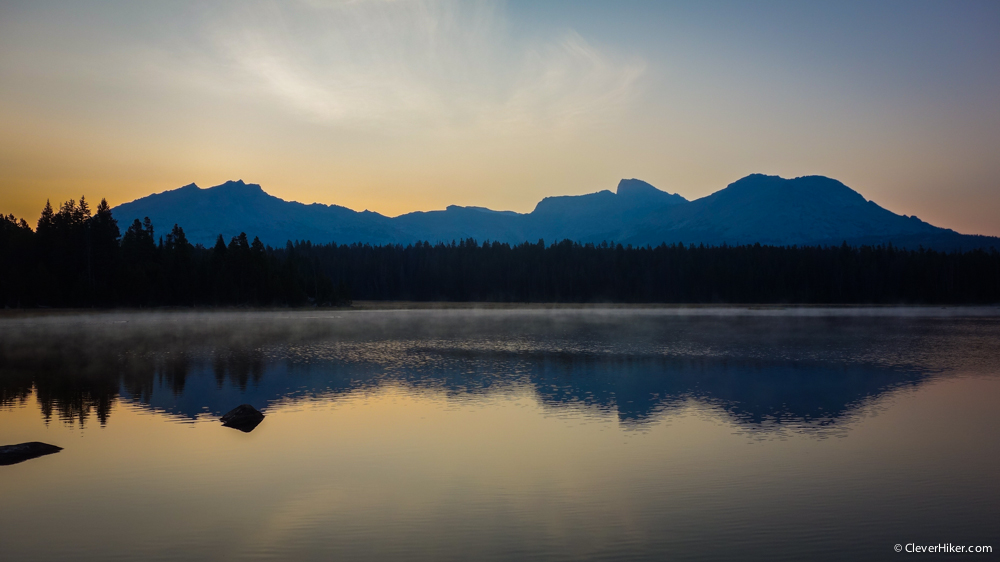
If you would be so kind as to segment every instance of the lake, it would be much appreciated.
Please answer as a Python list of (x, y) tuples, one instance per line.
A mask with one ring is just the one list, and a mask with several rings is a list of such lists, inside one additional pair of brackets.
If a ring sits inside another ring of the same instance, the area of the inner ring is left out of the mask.
[[(0, 467), (0, 559), (21, 561), (76, 560), (880, 560), (913, 558), (893, 549), (939, 545), (992, 546), (993, 553), (955, 558), (996, 559), (1000, 539), (1000, 311), (996, 308), (567, 308), (233, 312), (160, 312), (0, 316), (0, 446), (40, 440), (63, 450)], [(264, 412), (265, 419), (248, 433), (220, 424), (219, 417), (244, 402)]]

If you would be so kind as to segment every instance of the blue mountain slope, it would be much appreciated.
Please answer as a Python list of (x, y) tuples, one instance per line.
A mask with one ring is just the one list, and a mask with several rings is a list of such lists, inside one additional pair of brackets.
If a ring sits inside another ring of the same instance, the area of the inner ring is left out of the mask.
[(756, 243), (778, 245), (821, 245), (839, 244), (845, 241), (856, 243), (892, 243), (912, 247), (914, 241), (922, 240), (926, 245), (950, 249), (949, 245), (976, 246), (977, 242), (952, 231), (936, 227), (913, 217), (900, 216), (879, 206), (838, 181), (820, 176), (809, 176), (791, 179), (755, 174), (741, 179), (726, 188), (683, 207), (675, 208), (639, 226), (625, 240), (634, 244), (651, 244), (665, 241), (678, 241), (716, 245)]
[(539, 238), (553, 241), (567, 238), (585, 242), (594, 242), (622, 240), (632, 225), (654, 221), (663, 216), (673, 207), (684, 207), (690, 203), (681, 196), (664, 192), (643, 181), (635, 179), (624, 179), (620, 181), (616, 194), (606, 190), (597, 193), (579, 196), (550, 197), (543, 199), (529, 216), (532, 231)]
[(221, 233), (226, 241), (243, 231), (251, 237), (257, 236), (266, 244), (274, 246), (283, 245), (289, 240), (299, 240), (352, 242), (361, 240), (378, 244), (402, 241), (390, 218), (371, 212), (357, 212), (337, 205), (307, 204), (286, 201), (265, 193), (259, 185), (245, 183), (240, 179), (207, 189), (191, 184), (178, 189), (149, 196), (115, 207), (112, 212), (124, 228), (136, 218), (150, 217), (158, 236), (166, 234), (175, 223), (182, 226), (190, 242), (210, 246)]
[(410, 213), (391, 219), (410, 241), (421, 240), (436, 242), (447, 242), (473, 238), (478, 241), (495, 240), (511, 242), (516, 240), (522, 242), (530, 238), (523, 219), (525, 215), (509, 211), (495, 211), (480, 207), (449, 206), (443, 211), (418, 212)]
[(622, 179), (616, 193), (606, 190), (586, 195), (545, 197), (530, 214), (492, 211), (478, 207), (464, 207), (450, 206), (444, 211), (409, 213), (392, 220), (412, 239), (447, 241), (473, 237), (479, 241), (492, 240), (514, 243), (543, 239), (549, 241), (568, 239), (591, 242), (621, 239), (624, 226), (647, 220), (666, 207), (688, 203), (683, 197), (661, 191), (641, 180)]
[(515, 243), (569, 239), (582, 242), (616, 242), (640, 245), (667, 243), (810, 245), (891, 243), (904, 247), (923, 247), (943, 250), (1000, 247), (999, 238), (965, 235), (888, 211), (838, 181), (818, 175), (788, 179), (754, 173), (707, 197), (692, 201), (664, 192), (638, 179), (622, 179), (616, 192), (606, 191), (577, 196), (546, 197), (528, 214), (473, 207), (450, 206), (443, 211), (415, 212), (392, 218), (370, 212), (358, 212), (340, 206), (289, 202), (265, 193), (259, 185), (233, 181), (204, 190), (193, 184), (126, 203), (112, 210), (124, 229), (134, 218), (150, 217), (158, 235), (166, 234), (174, 223), (181, 225), (192, 242), (210, 246), (220, 233), (227, 240), (243, 231), (275, 247), (289, 240), (310, 240), (317, 243), (410, 243), (418, 241), (445, 242), (470, 238)]

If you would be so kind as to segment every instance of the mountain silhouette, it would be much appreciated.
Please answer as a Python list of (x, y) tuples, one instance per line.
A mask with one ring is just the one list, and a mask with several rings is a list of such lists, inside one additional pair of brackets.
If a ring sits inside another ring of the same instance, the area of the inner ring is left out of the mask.
[(724, 189), (684, 206), (669, 210), (648, 223), (639, 225), (631, 236), (625, 237), (623, 241), (644, 244), (654, 240), (696, 242), (708, 245), (757, 243), (775, 245), (826, 245), (860, 241), (897, 243), (907, 237), (947, 237), (951, 231), (935, 227), (916, 218), (897, 215), (868, 200), (839, 181), (821, 176), (807, 176), (789, 180), (774, 176), (754, 174), (734, 182)]
[(191, 242), (210, 246), (221, 233), (226, 241), (242, 232), (258, 237), (264, 242), (273, 246), (282, 245), (288, 240), (337, 241), (360, 241), (381, 244), (399, 241), (400, 237), (389, 218), (379, 214), (366, 211), (358, 212), (337, 205), (307, 204), (284, 200), (265, 193), (259, 185), (236, 180), (203, 190), (193, 183), (180, 188), (148, 196), (114, 208), (113, 213), (120, 224), (129, 224), (136, 218), (149, 217), (159, 233), (166, 233), (175, 224), (180, 225)]
[(204, 190), (194, 184), (139, 199), (113, 208), (114, 216), (125, 225), (148, 216), (161, 233), (178, 223), (192, 242), (210, 246), (220, 234), (227, 240), (243, 231), (277, 247), (289, 240), (307, 240), (317, 243), (409, 244), (419, 241), (448, 242), (470, 238), (515, 243), (570, 239), (584, 243), (620, 243), (638, 246), (674, 243), (717, 245), (753, 244), (788, 245), (891, 244), (907, 248), (922, 247), (948, 251), (1000, 247), (1000, 238), (961, 234), (952, 230), (936, 227), (915, 217), (894, 214), (838, 181), (824, 176), (808, 176), (790, 179), (753, 173), (704, 198), (690, 201), (637, 179), (621, 179), (616, 191), (605, 190), (585, 195), (545, 197), (530, 213), (495, 211), (481, 207), (448, 206), (445, 210), (409, 213), (393, 218), (369, 211), (358, 212), (337, 205), (307, 204), (283, 200), (263, 192), (261, 186), (233, 180)]

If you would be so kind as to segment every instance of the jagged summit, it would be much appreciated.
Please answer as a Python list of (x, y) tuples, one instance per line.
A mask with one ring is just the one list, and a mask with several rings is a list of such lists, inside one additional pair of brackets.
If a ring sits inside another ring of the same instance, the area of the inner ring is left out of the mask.
[(230, 180), (220, 185), (209, 188), (209, 190), (230, 191), (234, 191), (238, 192), (243, 191), (263, 192), (262, 188), (259, 184), (251, 183), (246, 183), (241, 179), (236, 180)]
[(633, 178), (631, 179), (621, 179), (617, 187), (616, 194), (622, 196), (647, 195), (657, 193), (665, 193), (646, 182), (638, 179)]
[(620, 180), (616, 192), (619, 197), (632, 200), (641, 200), (647, 202), (657, 202), (667, 204), (678, 204), (687, 202), (687, 200), (678, 194), (673, 194), (663, 191), (644, 181), (633, 178)]
[(630, 179), (622, 179), (620, 180), (615, 193), (619, 195), (624, 195), (630, 192), (645, 192), (660, 191), (649, 183), (638, 179), (632, 178)]
[(266, 193), (260, 185), (234, 180), (203, 190), (194, 183), (118, 206), (112, 212), (123, 223), (149, 216), (158, 232), (164, 232), (174, 224), (182, 225), (191, 241), (210, 246), (220, 233), (227, 239), (242, 232), (260, 237), (267, 245), (280, 246), (288, 240), (308, 240), (318, 243), (412, 243), (418, 241), (447, 242), (469, 238), (516, 243), (570, 239), (585, 243), (615, 242), (654, 246), (665, 243), (808, 245), (892, 243), (897, 246), (945, 249), (1000, 248), (999, 238), (963, 235), (928, 224), (916, 218), (898, 215), (881, 207), (839, 181), (823, 176), (804, 176), (790, 179), (753, 173), (708, 196), (691, 201), (659, 189), (641, 179), (621, 179), (615, 192), (604, 190), (586, 195), (546, 197), (528, 214), (469, 206), (448, 206), (445, 210), (409, 213), (391, 219), (376, 212), (358, 212), (339, 206), (285, 201)]

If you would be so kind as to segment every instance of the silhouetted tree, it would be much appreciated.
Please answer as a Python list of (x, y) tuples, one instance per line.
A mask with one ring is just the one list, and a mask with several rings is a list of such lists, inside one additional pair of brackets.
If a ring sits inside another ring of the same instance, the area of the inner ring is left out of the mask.
[(7, 307), (17, 307), (33, 304), (34, 296), (33, 276), (35, 252), (35, 234), (24, 219), (18, 219), (11, 214), (6, 216), (0, 216), (0, 305)]
[(117, 221), (113, 216), (106, 200), (102, 199), (89, 223), (90, 245), (90, 256), (93, 285), (93, 303), (103, 305), (109, 305), (115, 303), (115, 282), (117, 278), (119, 265), (120, 241), (121, 236)]
[(188, 242), (183, 230), (179, 225), (175, 224), (165, 240), (162, 258), (165, 284), (162, 288), (163, 299), (170, 304), (190, 305), (195, 303), (198, 279), (194, 261), (195, 247)]
[(155, 304), (155, 292), (157, 280), (157, 246), (155, 241), (153, 227), (150, 220), (147, 216), (142, 223), (136, 218), (123, 235), (121, 243), (121, 264), (120, 293), (127, 304), (138, 306)]

